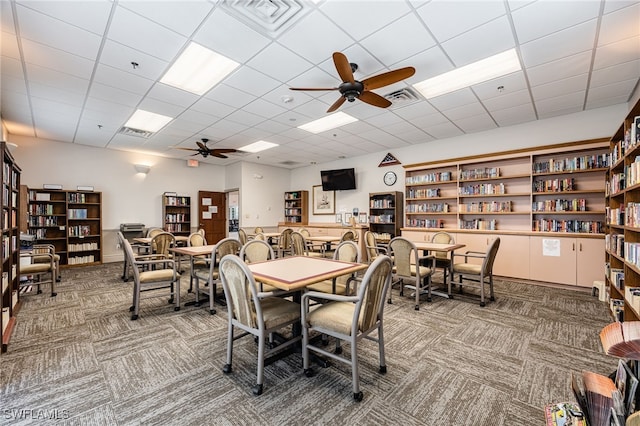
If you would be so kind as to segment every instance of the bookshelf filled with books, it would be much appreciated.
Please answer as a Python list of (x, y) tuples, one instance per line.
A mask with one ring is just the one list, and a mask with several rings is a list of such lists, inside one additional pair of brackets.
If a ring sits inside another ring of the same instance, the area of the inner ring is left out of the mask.
[(28, 233), (34, 236), (37, 243), (50, 244), (54, 246), (56, 254), (60, 256), (60, 265), (65, 266), (98, 264), (102, 262), (102, 192), (85, 191), (42, 189), (28, 188), (28, 196), (27, 209)]
[(606, 213), (606, 236), (605, 240), (606, 252), (605, 277), (610, 299), (610, 307), (613, 317), (619, 321), (636, 321), (640, 319), (640, 130), (640, 101), (638, 101), (630, 111), (610, 141), (610, 167), (607, 175), (605, 207)]
[(2, 277), (1, 318), (0, 322), (2, 343), (1, 352), (6, 352), (16, 320), (16, 315), (20, 307), (18, 284), (19, 284), (19, 214), (20, 180), (21, 170), (14, 160), (5, 142), (0, 142), (0, 180), (3, 194), (0, 209), (2, 213), (1, 231), (2, 236), (0, 275)]
[(284, 222), (287, 224), (291, 224), (304, 225), (308, 224), (308, 191), (300, 190), (298, 191), (290, 191), (284, 193)]
[(172, 193), (163, 193), (162, 201), (163, 229), (166, 231), (178, 236), (188, 236), (191, 232), (191, 197), (187, 196), (179, 196)]
[(369, 230), (377, 234), (384, 235), (390, 239), (400, 235), (401, 222), (402, 218), (403, 194), (397, 190), (391, 192), (369, 193)]

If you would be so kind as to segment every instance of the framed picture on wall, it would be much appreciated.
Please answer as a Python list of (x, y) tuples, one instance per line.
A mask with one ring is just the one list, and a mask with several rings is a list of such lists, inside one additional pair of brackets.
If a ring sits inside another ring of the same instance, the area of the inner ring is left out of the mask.
[(312, 197), (312, 214), (316, 215), (331, 214), (335, 214), (335, 191), (323, 191), (321, 185), (316, 185), (318, 186), (313, 186)]
[(343, 214), (339, 213), (337, 214), (336, 215), (335, 222), (338, 223), (342, 223), (342, 215)]
[(349, 224), (350, 222), (352, 217), (352, 213), (345, 213), (344, 216), (344, 223), (345, 223)]
[(367, 213), (365, 212), (360, 212), (359, 215), (359, 223), (367, 224)]

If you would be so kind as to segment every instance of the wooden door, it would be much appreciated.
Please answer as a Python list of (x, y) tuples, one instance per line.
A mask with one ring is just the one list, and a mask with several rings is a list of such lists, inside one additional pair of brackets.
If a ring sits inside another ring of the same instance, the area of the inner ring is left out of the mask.
[[(562, 238), (553, 236), (532, 236), (530, 239), (530, 276), (532, 280), (572, 285), (576, 285), (576, 239), (569, 237)], [(603, 263), (599, 263), (599, 267), (603, 268)]]
[(198, 229), (204, 229), (206, 239), (208, 244), (215, 244), (227, 236), (227, 231), (226, 227), (227, 219), (226, 194), (222, 192), (198, 191)]
[(577, 238), (577, 274), (576, 285), (583, 287), (587, 287), (591, 288), (593, 285), (593, 281), (597, 280), (601, 281), (604, 280), (605, 246), (604, 239), (590, 238)]

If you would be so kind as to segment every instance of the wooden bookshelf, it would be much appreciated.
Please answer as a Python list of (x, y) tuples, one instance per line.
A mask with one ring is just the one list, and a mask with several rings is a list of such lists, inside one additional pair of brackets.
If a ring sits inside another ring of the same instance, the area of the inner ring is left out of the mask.
[(297, 191), (289, 191), (284, 193), (284, 219), (285, 224), (289, 224), (304, 225), (308, 224), (308, 191), (302, 190)]
[(20, 181), (21, 170), (14, 160), (5, 142), (0, 142), (0, 180), (2, 188), (2, 200), (0, 206), (2, 213), (1, 225), (2, 241), (0, 269), (0, 275), (2, 279), (1, 318), (0, 322), (2, 343), (1, 352), (6, 352), (16, 320), (16, 315), (20, 308), (19, 291), (19, 252), (20, 248), (19, 233)]
[(28, 188), (28, 233), (35, 236), (36, 243), (53, 244), (56, 254), (60, 256), (60, 266), (80, 266), (102, 263), (102, 193), (90, 191), (58, 190), (38, 189)]
[[(606, 211), (606, 235), (605, 242), (606, 248), (605, 281), (609, 290), (611, 312), (615, 319), (621, 321), (640, 321), (640, 305), (635, 294), (640, 287), (640, 132), (633, 132), (634, 120), (640, 116), (640, 101), (638, 101), (630, 111), (610, 141), (610, 150), (611, 164), (607, 175), (605, 207)], [(635, 141), (631, 140), (635, 135)]]
[(370, 231), (379, 234), (388, 234), (390, 239), (400, 235), (402, 224), (403, 194), (397, 190), (391, 192), (369, 193), (369, 225)]
[(180, 196), (164, 193), (162, 199), (163, 229), (177, 236), (188, 236), (191, 232), (191, 197), (187, 196)]

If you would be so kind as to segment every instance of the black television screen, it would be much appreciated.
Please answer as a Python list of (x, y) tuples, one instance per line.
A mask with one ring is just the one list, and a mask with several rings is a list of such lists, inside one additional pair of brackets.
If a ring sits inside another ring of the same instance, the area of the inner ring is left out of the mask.
[(322, 188), (324, 191), (347, 190), (356, 189), (355, 171), (353, 167), (348, 169), (326, 170), (321, 171)]

